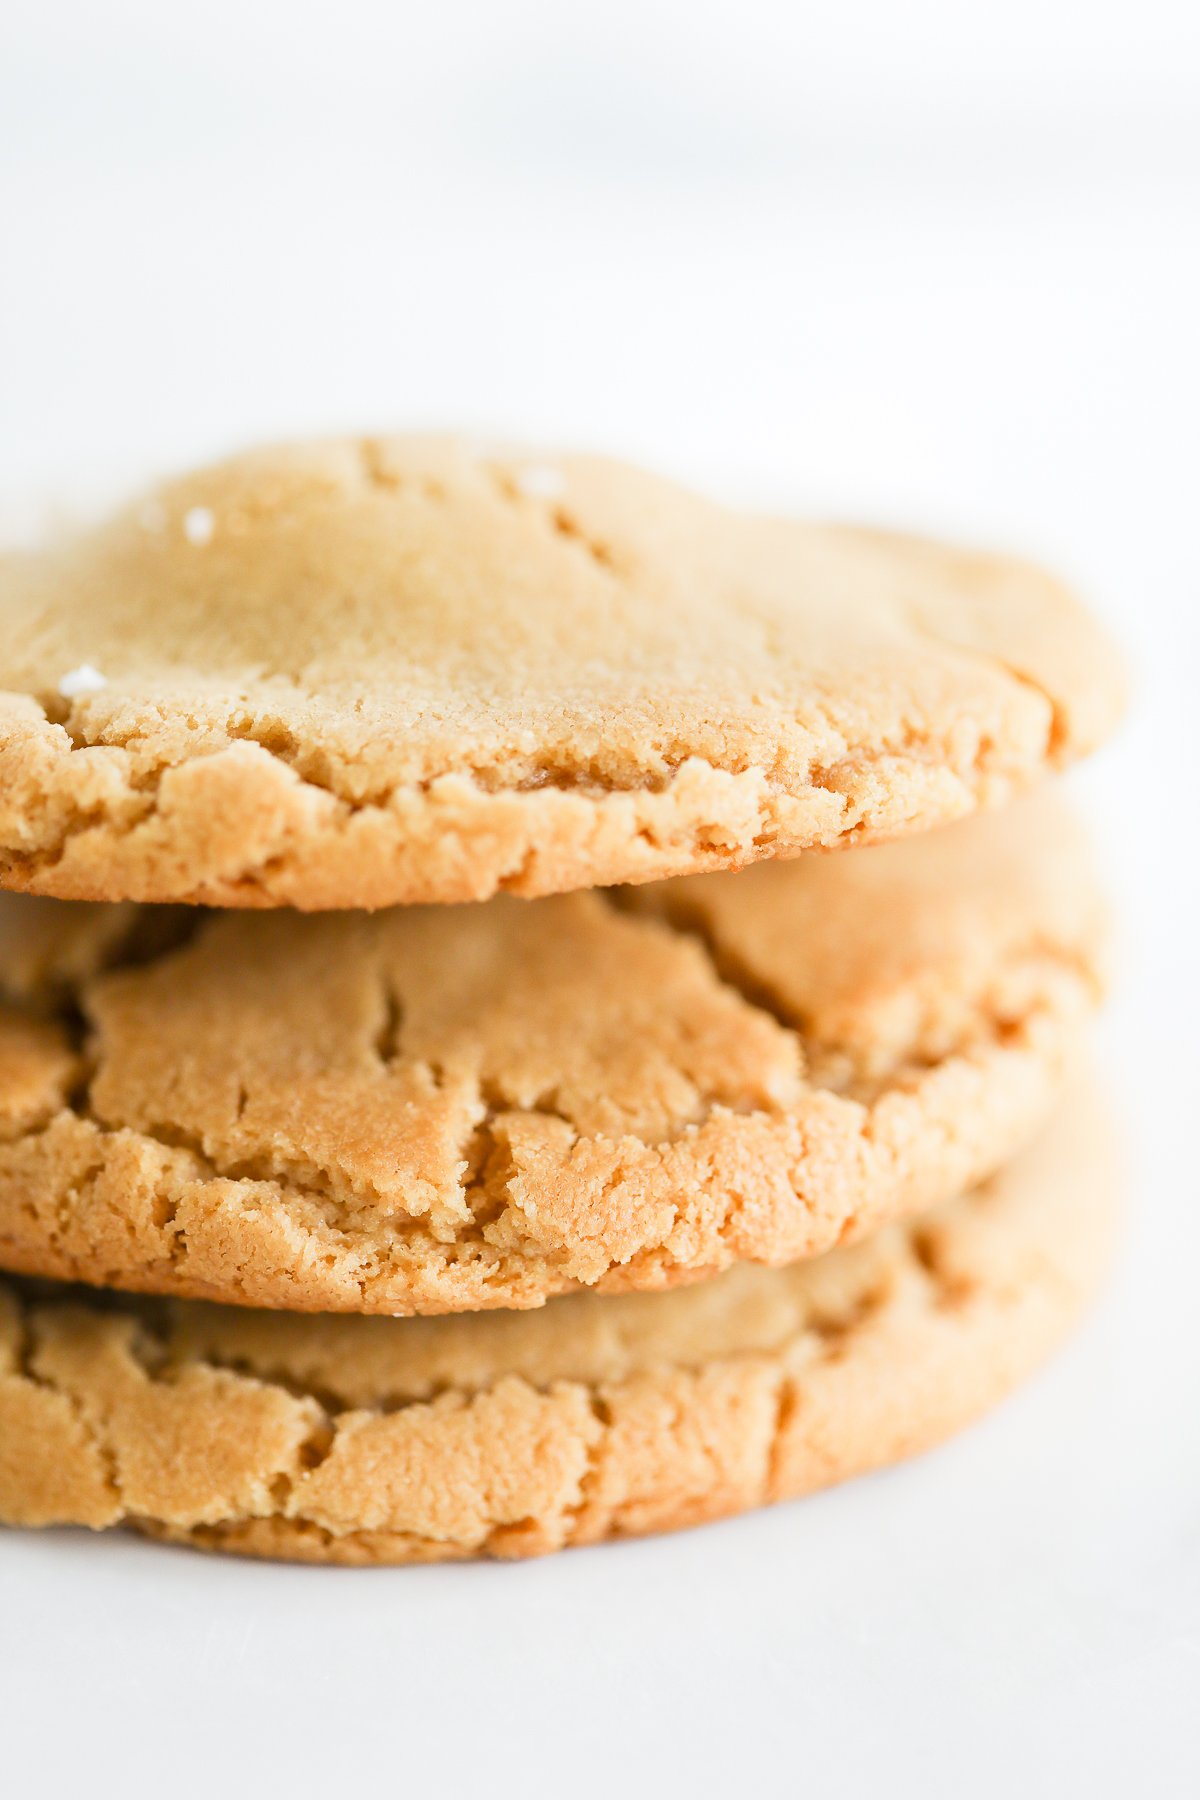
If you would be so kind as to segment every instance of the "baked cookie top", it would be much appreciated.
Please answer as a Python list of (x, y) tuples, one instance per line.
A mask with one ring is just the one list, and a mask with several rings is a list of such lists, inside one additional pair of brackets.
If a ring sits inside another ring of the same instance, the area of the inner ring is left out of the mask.
[(1114, 724), (1122, 693), (1113, 653), (1094, 624), (1056, 580), (1025, 563), (867, 531), (740, 515), (648, 474), (606, 460), (477, 455), (455, 440), (395, 437), (262, 450), (165, 486), (97, 529), (34, 555), (9, 558), (0, 572), (0, 884), (52, 896), (323, 909), (530, 895), (693, 872), (925, 828), (995, 801), (1092, 748)]
[(536, 1313), (402, 1320), (299, 1316), (0, 1283), (0, 1520), (20, 1524), (122, 1524), (211, 1547), (330, 1562), (420, 1561), (477, 1554), (516, 1556), (697, 1522), (806, 1492), (926, 1448), (975, 1416), (1029, 1372), (1067, 1329), (1106, 1265), (1113, 1198), (1112, 1158), (1101, 1118), (1077, 1109), (985, 1186), (929, 1215), (787, 1270), (740, 1268), (703, 1287), (655, 1296), (567, 1297)]
[(653, 1288), (708, 1276), (738, 1260), (787, 1263), (963, 1190), (1014, 1152), (1049, 1107), (1099, 995), (1104, 922), (1085, 850), (1051, 794), (917, 839), (631, 890), (355, 914), (227, 913), (0, 896), (0, 1267), (24, 1272), (293, 1309), (407, 1313), (533, 1306), (574, 1286)]

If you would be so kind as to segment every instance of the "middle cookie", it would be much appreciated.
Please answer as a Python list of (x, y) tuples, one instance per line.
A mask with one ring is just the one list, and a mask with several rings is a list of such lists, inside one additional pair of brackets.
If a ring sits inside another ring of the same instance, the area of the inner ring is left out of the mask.
[(1032, 1132), (1054, 1099), (1100, 992), (1104, 920), (1084, 847), (1053, 798), (1038, 797), (919, 839), (628, 890), (361, 915), (231, 915), (0, 896), (0, 1266), (25, 1273), (287, 1309), (406, 1313), (531, 1306), (578, 1285), (648, 1290), (708, 1276), (738, 1260), (786, 1264), (954, 1195), (992, 1173)]

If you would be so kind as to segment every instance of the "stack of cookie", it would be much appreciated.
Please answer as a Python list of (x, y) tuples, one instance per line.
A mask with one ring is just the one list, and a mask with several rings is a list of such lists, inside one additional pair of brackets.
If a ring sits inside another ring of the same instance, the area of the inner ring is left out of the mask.
[(395, 439), (265, 451), (170, 485), (91, 532), (6, 564), (0, 583), (0, 1070), (0, 1519), (131, 1526), (164, 1538), (264, 1555), (360, 1563), (521, 1554), (701, 1521), (813, 1489), (933, 1444), (1011, 1387), (1058, 1341), (1103, 1267), (1108, 1159), (1095, 1116), (1074, 1100), (1045, 1132), (1102, 989), (1104, 923), (1085, 849), (1041, 777), (1094, 747), (1118, 716), (1122, 686), (1110, 649), (1067, 593), (1035, 568), (891, 535), (738, 516), (646, 475), (593, 459), (530, 460), (436, 439)]

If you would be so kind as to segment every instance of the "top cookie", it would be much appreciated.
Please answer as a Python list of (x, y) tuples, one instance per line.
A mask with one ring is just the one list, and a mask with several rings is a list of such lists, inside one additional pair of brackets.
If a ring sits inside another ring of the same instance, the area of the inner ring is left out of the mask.
[(692, 872), (928, 827), (997, 800), (1096, 744), (1118, 715), (1122, 684), (1108, 643), (1060, 585), (1029, 565), (864, 531), (737, 515), (658, 478), (599, 459), (490, 457), (449, 439), (395, 438), (262, 450), (166, 486), (89, 534), (6, 564), (0, 579), (0, 885), (67, 898), (164, 900), (319, 909), (484, 898), (501, 889), (528, 895)]

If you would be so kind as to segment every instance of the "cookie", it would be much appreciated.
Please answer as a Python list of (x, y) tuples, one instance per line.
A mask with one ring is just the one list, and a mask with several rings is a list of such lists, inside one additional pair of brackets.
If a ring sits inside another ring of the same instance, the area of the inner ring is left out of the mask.
[(90, 906), (0, 895), (0, 1268), (66, 1279), (291, 1309), (408, 1313), (534, 1306), (573, 1287), (656, 1288), (710, 1276), (739, 1259), (786, 1264), (960, 1192), (1008, 1158), (1048, 1111), (1099, 997), (1104, 925), (1086, 852), (1053, 796), (1041, 794), (921, 838), (634, 890), (341, 915)]
[(936, 1213), (784, 1271), (739, 1267), (706, 1286), (667, 1294), (560, 1298), (538, 1313), (399, 1320), (284, 1315), (183, 1301), (140, 1301), (0, 1284), (0, 1519), (17, 1524), (131, 1525), (176, 1541), (266, 1556), (353, 1563), (424, 1561), (484, 1554), (511, 1557), (702, 1522), (808, 1492), (924, 1450), (976, 1417), (1030, 1372), (1064, 1334), (1105, 1267), (1111, 1210), (1111, 1156), (1097, 1114), (1082, 1102), (1010, 1168)]
[(1121, 677), (1105, 639), (1058, 582), (1024, 563), (896, 536), (738, 515), (647, 474), (598, 459), (488, 457), (448, 439), (398, 438), (263, 450), (164, 487), (93, 532), (6, 564), (0, 579), (0, 884), (56, 897), (327, 909), (483, 899), (502, 889), (527, 896), (736, 866), (809, 848), (906, 833), (965, 815), (1091, 749), (1110, 729), (1121, 705)]

